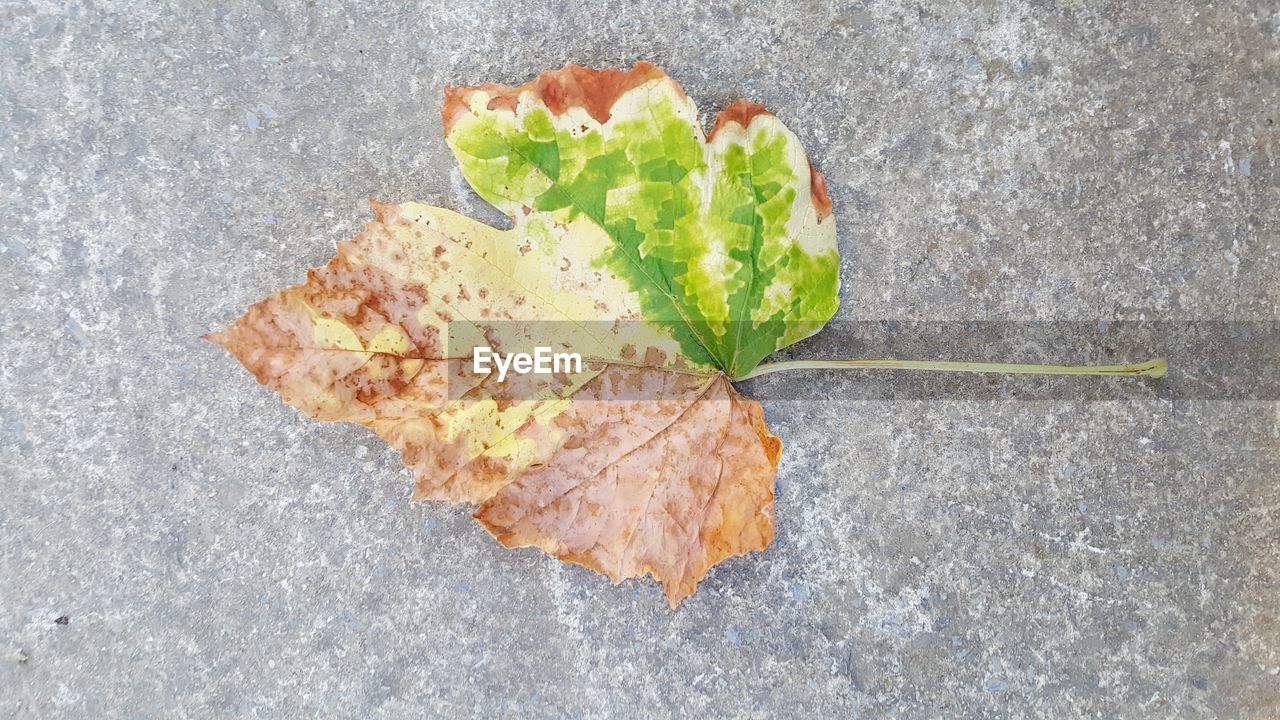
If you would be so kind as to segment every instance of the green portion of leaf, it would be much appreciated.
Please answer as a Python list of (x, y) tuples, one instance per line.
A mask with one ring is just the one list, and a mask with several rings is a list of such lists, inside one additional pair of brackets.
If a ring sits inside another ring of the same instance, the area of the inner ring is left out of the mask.
[(745, 128), (730, 122), (710, 143), (703, 137), (692, 102), (665, 76), (619, 96), (606, 123), (598, 123), (579, 108), (553, 113), (532, 88), (522, 93), (517, 109), (491, 109), (485, 91), (477, 91), (447, 135), (465, 177), (482, 197), (523, 223), (530, 211), (561, 224), (590, 223), (607, 234), (613, 245), (591, 261), (624, 279), (639, 298), (644, 319), (667, 327), (692, 363), (715, 366), (733, 377), (744, 375), (775, 350), (819, 330), (837, 308), (838, 267), (832, 218), (821, 218), (811, 199), (809, 166), (797, 139), (773, 115), (759, 114)]

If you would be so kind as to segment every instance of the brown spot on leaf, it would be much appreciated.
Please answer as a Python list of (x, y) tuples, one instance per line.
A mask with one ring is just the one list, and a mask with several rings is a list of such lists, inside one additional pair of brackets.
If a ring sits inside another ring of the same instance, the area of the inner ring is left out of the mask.
[(709, 140), (714, 138), (719, 131), (729, 123), (736, 123), (744, 129), (748, 128), (752, 120), (758, 116), (773, 116), (770, 112), (760, 104), (743, 99), (739, 99), (717, 114), (711, 133), (707, 136)]
[(810, 162), (809, 166), (810, 174), (810, 190), (812, 202), (815, 208), (818, 220), (821, 221), (832, 215), (833, 206), (827, 190), (825, 178)]

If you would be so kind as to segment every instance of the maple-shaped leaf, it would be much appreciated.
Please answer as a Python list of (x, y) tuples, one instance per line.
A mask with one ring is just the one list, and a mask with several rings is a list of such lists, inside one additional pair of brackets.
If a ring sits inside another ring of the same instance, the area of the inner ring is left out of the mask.
[[(326, 266), (310, 271), (307, 282), (264, 299), (224, 331), (206, 336), (229, 350), (262, 382), (312, 418), (361, 422), (397, 448), (416, 477), (414, 498), (477, 502), (476, 519), (505, 546), (536, 546), (619, 580), (649, 573), (662, 583), (673, 608), (724, 558), (765, 548), (773, 537), (773, 482), (782, 443), (767, 430), (759, 403), (742, 397), (729, 381), (752, 370), (764, 356), (820, 329), (836, 310), (838, 274), (834, 222), (821, 176), (811, 168), (796, 137), (762, 107), (741, 100), (720, 113), (710, 135), (704, 135), (695, 106), (678, 85), (653, 65), (639, 63), (629, 71), (566, 67), (521, 86), (447, 88), (443, 113), (447, 141), (476, 193), (512, 216), (514, 228), (501, 231), (450, 211), (415, 203), (374, 206), (376, 218)], [(483, 344), (501, 352), (540, 344), (582, 356), (583, 367), (550, 375), (495, 376), (472, 367), (472, 350)]]

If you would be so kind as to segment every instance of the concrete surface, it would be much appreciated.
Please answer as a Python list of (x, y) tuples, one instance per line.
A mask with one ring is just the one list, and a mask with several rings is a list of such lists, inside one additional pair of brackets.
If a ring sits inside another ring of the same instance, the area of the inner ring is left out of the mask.
[[(226, 354), (196, 339), (321, 261), (369, 218), (364, 199), (422, 199), (493, 219), (453, 172), (437, 113), (442, 83), (514, 82), (569, 61), (606, 66), (646, 58), (666, 67), (708, 111), (743, 96), (765, 103), (795, 128), (831, 182), (844, 255), (842, 320), (1280, 321), (1279, 183), (1280, 16), (1274, 3), (1098, 2), (814, 3), (562, 2), (348, 3), (229, 0), (217, 3), (2, 0), (0, 28), (0, 337), (0, 717), (572, 716), (1137, 717), (1270, 717), (1280, 705), (1280, 423), (1276, 398), (1167, 397), (1139, 384), (1115, 397), (947, 397), (936, 378), (898, 376), (906, 397), (865, 398), (860, 374), (797, 376), (754, 383), (774, 430), (788, 444), (778, 478), (779, 539), (765, 554), (724, 563), (675, 614), (649, 581), (620, 585), (531, 551), (503, 551), (459, 507), (413, 504), (397, 457), (363, 428), (309, 422), (258, 385)], [(1069, 336), (1046, 354), (1075, 361)]]

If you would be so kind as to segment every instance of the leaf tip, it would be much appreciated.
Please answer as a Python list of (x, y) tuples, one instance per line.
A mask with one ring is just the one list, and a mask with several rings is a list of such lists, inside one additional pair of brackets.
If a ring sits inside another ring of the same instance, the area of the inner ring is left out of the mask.
[(226, 348), (226, 330), (214, 331), (207, 332), (199, 336), (201, 340)]
[(712, 139), (730, 123), (736, 123), (744, 130), (748, 128), (753, 120), (758, 117), (773, 117), (773, 114), (760, 104), (744, 99), (739, 99), (718, 113), (708, 140)]
[[(731, 123), (738, 125), (744, 132), (757, 117), (777, 117), (762, 105), (745, 99), (739, 99), (717, 114), (712, 130), (708, 137), (710, 141)], [(815, 209), (818, 221), (821, 222), (832, 215), (832, 203), (828, 193), (825, 177), (808, 161), (810, 194)]]
[(373, 198), (368, 198), (367, 201), (375, 217), (374, 223), (386, 225), (393, 219), (400, 209), (399, 205), (383, 202)]
[(809, 164), (810, 180), (810, 193), (819, 223), (833, 214), (833, 205), (827, 189), (825, 178), (822, 173), (817, 170), (810, 160)]
[(448, 136), (459, 118), (466, 114), (468, 107), (468, 99), (471, 92), (474, 88), (445, 84), (444, 89), (444, 101), (441, 107), (441, 114), (445, 136)]

